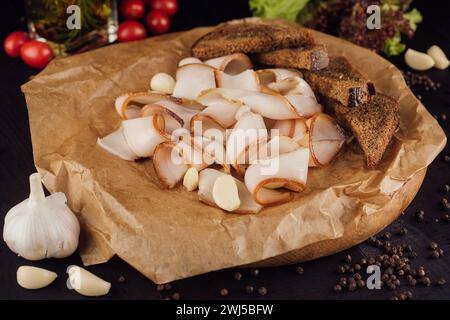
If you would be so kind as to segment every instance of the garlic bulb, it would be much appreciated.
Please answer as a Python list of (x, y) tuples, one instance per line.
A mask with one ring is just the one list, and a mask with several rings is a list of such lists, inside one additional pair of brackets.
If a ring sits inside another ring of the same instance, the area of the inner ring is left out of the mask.
[(11, 250), (26, 259), (31, 260), (38, 260), (51, 257), (56, 258), (63, 258), (72, 254), (77, 249), (80, 229), (79, 223), (76, 217), (66, 205), (67, 200), (64, 194), (59, 192), (46, 197), (41, 182), (40, 173), (35, 173), (30, 176), (30, 197), (17, 205), (10, 209), (5, 218), (3, 233), (3, 239)]

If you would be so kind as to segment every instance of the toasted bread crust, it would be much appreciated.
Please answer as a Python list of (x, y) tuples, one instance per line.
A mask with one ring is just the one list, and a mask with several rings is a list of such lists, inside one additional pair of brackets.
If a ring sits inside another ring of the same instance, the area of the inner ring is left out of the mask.
[(243, 22), (226, 23), (217, 27), (196, 41), (192, 47), (192, 55), (200, 59), (204, 60), (240, 52), (249, 54), (250, 53), (268, 52), (282, 48), (298, 47), (304, 45), (310, 45), (314, 44), (314, 40), (309, 30), (299, 27), (289, 25), (269, 23), (258, 21), (249, 21), (251, 22), (241, 21)]
[(363, 75), (353, 68), (346, 58), (342, 57), (331, 57), (328, 67), (317, 71), (305, 71), (305, 78), (312, 88), (315, 91), (322, 95), (339, 102), (345, 106), (357, 106), (368, 101), (374, 90), (373, 86)]
[(293, 68), (310, 70), (315, 71), (328, 67), (329, 60), (327, 51), (324, 45), (314, 45), (310, 46), (305, 46), (297, 48), (289, 48), (263, 53), (254, 54), (254, 58), (259, 64), (284, 68)]
[(379, 93), (371, 97), (369, 101), (357, 107), (351, 107), (345, 106), (338, 102), (321, 96), (321, 100), (324, 104), (336, 117), (338, 123), (346, 129), (352, 132), (359, 143), (366, 156), (366, 160), (368, 168), (374, 168), (380, 161), (399, 123), (399, 104), (393, 99), (385, 95)]

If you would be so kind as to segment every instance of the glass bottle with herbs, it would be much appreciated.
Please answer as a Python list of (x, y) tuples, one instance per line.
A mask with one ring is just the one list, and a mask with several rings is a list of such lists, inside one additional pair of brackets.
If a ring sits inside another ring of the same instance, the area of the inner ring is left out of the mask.
[(115, 41), (117, 37), (117, 30), (118, 22), (116, 4), (116, 0), (25, 0), (29, 31), (34, 39), (47, 41), (57, 55), (63, 55), (81, 52)]

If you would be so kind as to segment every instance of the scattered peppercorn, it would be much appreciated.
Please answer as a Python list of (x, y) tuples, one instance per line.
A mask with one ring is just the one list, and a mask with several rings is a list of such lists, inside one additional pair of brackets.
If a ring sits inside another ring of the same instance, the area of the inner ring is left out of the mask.
[(446, 121), (447, 119), (447, 118), (446, 114), (442, 113), (440, 116), (440, 117), (442, 121)]
[(438, 250), (434, 250), (431, 252), (431, 256), (434, 258), (439, 258), (440, 256), (439, 252)]
[(386, 239), (390, 239), (391, 237), (391, 233), (389, 232), (385, 232), (384, 235), (385, 240)]
[(342, 290), (342, 286), (340, 284), (336, 284), (333, 288), (334, 292), (341, 292)]
[(250, 285), (247, 285), (245, 288), (245, 292), (248, 294), (252, 294), (254, 291), (254, 287)]
[(353, 268), (354, 268), (355, 271), (360, 271), (361, 269), (361, 265), (359, 264), (355, 264)]
[(361, 279), (357, 281), (357, 285), (360, 289), (361, 288), (365, 286), (365, 281)]
[(403, 236), (407, 234), (408, 230), (404, 227), (401, 227), (399, 230), (399, 235)]
[(347, 263), (351, 263), (352, 262), (352, 258), (351, 255), (347, 254), (349, 255), (346, 255), (345, 260)]
[(119, 275), (118, 282), (120, 283), (124, 283), (126, 280), (124, 276), (122, 274), (120, 277)]
[(450, 162), (450, 156), (449, 155), (445, 155), (444, 157), (444, 161), (446, 162)]
[(431, 281), (429, 277), (424, 277), (423, 279), (422, 277), (422, 282), (425, 286), (429, 287), (431, 285)]
[(235, 272), (234, 275), (234, 279), (239, 281), (240, 279), (241, 281), (242, 276), (243, 275), (239, 272)]
[(157, 284), (156, 290), (159, 292), (161, 292), (165, 290), (165, 289), (164, 285), (160, 284), (158, 286)]
[(338, 273), (341, 273), (342, 274), (346, 272), (345, 267), (341, 265), (339, 265), (337, 269)]
[(258, 288), (258, 294), (262, 296), (263, 296), (267, 295), (268, 291), (267, 288), (263, 287), (259, 287), (261, 288)]
[(176, 292), (172, 294), (171, 298), (174, 300), (180, 300), (181, 296), (180, 293)]
[(253, 277), (257, 277), (259, 274), (259, 269), (255, 269), (257, 268), (251, 270), (251, 274)]
[(416, 212), (414, 216), (415, 216), (416, 220), (419, 222), (423, 221), (425, 217), (425, 212), (422, 210), (420, 210)]
[(172, 289), (172, 285), (169, 283), (168, 283), (164, 285), (164, 289), (167, 291), (171, 290)]
[(303, 268), (299, 266), (299, 267), (296, 268), (296, 272), (298, 275), (302, 275), (304, 273), (304, 269)]
[(438, 244), (435, 242), (431, 242), (430, 245), (430, 249), (434, 250), (438, 248)]
[(446, 193), (450, 191), (450, 186), (446, 184), (446, 185), (443, 186), (443, 191)]
[(438, 285), (442, 286), (446, 284), (446, 280), (444, 278), (440, 278), (437, 282)]
[(223, 297), (229, 296), (228, 295), (229, 293), (228, 289), (224, 288), (223, 287), (220, 291), (220, 295)]

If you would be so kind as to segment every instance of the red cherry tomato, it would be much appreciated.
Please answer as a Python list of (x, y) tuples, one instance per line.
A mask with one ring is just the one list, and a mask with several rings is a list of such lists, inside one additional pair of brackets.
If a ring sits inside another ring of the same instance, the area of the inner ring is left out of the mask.
[(168, 15), (158, 10), (153, 10), (147, 14), (146, 18), (146, 22), (147, 26), (150, 30), (152, 32), (155, 34), (160, 34), (168, 32), (170, 28), (170, 21)]
[(144, 25), (139, 22), (135, 21), (124, 21), (126, 22), (122, 22), (119, 26), (118, 33), (118, 38), (119, 42), (126, 42), (144, 39), (147, 35), (146, 29), (145, 29)]
[(177, 0), (150, 0), (150, 7), (155, 10), (159, 10), (165, 13), (169, 16), (170, 16), (174, 15), (177, 11), (178, 9), (178, 5)]
[(34, 40), (29, 41), (22, 45), (20, 52), (20, 56), (25, 63), (32, 67), (41, 69), (45, 67), (50, 61), (54, 57), (53, 51), (50, 46), (46, 43)]
[(5, 39), (3, 44), (5, 52), (10, 56), (14, 58), (16, 58), (20, 56), (20, 50), (22, 46), (25, 42), (29, 41), (29, 38), (27, 33), (22, 31), (17, 31), (13, 32)]
[(122, 16), (126, 19), (134, 20), (138, 20), (140, 19), (144, 16), (145, 10), (145, 5), (143, 0), (123, 0), (121, 3), (120, 8), (120, 12)]

